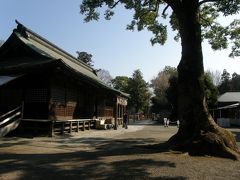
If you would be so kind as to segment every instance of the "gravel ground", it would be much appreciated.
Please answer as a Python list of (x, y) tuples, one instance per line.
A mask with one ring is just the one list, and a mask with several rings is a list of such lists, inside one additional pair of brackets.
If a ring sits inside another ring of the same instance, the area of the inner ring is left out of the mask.
[[(159, 150), (148, 148), (151, 145), (164, 142), (176, 132), (177, 128), (173, 126), (165, 128), (150, 121), (142, 121), (128, 127), (128, 129), (118, 128), (118, 130), (94, 130), (81, 132), (70, 136), (47, 138), (49, 137), (27, 138), (9, 137), (0, 139), (0, 180), (11, 179), (25, 180), (28, 179), (42, 179), (46, 180), (51, 179), (98, 179), (102, 180), (111, 179), (167, 179), (171, 180), (200, 179), (213, 180), (211, 179), (222, 180), (238, 180), (240, 176), (240, 161), (235, 161), (226, 159), (211, 157), (193, 157), (186, 154), (175, 152), (169, 152), (159, 148)], [(235, 133), (239, 146), (240, 144), (240, 129), (229, 129)]]

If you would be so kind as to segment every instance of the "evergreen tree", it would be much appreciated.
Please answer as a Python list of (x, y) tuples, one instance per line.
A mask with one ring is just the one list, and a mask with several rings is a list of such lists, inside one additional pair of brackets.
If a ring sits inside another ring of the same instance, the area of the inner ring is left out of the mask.
[(116, 76), (112, 81), (113, 87), (116, 89), (126, 93), (129, 93), (129, 82), (130, 78), (126, 76)]
[(90, 54), (86, 52), (81, 52), (77, 51), (76, 53), (78, 54), (77, 59), (85, 63), (91, 67), (95, 66), (93, 64), (94, 62), (92, 60), (92, 54)]
[(132, 76), (129, 81), (129, 91), (130, 97), (129, 102), (129, 106), (134, 108), (135, 112), (138, 113), (143, 112), (147, 109), (148, 109), (150, 97), (150, 93), (149, 90), (148, 85), (143, 78), (141, 71), (138, 69), (139, 70), (135, 70)]
[(221, 77), (221, 82), (218, 88), (220, 94), (222, 94), (226, 92), (231, 91), (231, 83), (230, 74), (226, 71), (228, 70), (224, 69), (222, 74)]
[[(168, 66), (166, 66), (163, 70), (158, 73), (157, 77), (153, 78), (151, 81), (151, 85), (149, 85), (153, 88), (154, 94), (155, 95), (151, 98), (152, 104), (151, 108), (152, 112), (156, 113), (160, 113), (158, 112), (163, 109), (167, 109), (170, 110), (172, 106), (169, 102), (167, 98), (166, 91), (169, 87), (169, 81), (170, 77), (176, 75), (177, 73), (177, 72), (176, 68)], [(177, 92), (177, 88), (175, 91)]]
[(240, 90), (240, 75), (236, 73), (234, 73), (232, 74), (231, 83), (231, 90), (235, 92), (239, 92)]

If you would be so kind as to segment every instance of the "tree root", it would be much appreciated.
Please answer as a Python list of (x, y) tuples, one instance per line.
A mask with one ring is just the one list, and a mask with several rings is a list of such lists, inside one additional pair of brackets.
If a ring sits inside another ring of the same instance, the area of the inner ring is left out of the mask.
[(187, 132), (183, 133), (184, 132), (179, 132), (175, 135), (169, 139), (168, 143), (170, 149), (181, 151), (190, 153), (189, 154), (189, 155), (198, 156), (208, 155), (213, 156), (227, 158), (235, 160), (240, 160), (240, 152), (235, 139), (234, 135), (229, 131), (225, 129), (215, 126), (214, 129), (206, 131), (202, 131), (198, 134), (192, 135), (187, 134)]

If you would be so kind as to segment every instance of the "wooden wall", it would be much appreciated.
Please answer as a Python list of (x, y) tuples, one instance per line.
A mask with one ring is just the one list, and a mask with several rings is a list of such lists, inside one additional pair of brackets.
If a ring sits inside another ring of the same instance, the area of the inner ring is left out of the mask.
[(59, 72), (54, 71), (38, 72), (17, 79), (12, 83), (4, 87), (0, 87), (0, 108), (1, 110), (14, 108), (20, 105), (24, 102), (24, 114), (23, 118), (28, 119), (42, 119), (61, 120), (78, 119), (98, 117), (114, 117), (114, 112), (115, 104), (114, 95), (111, 91), (98, 87), (91, 83), (86, 81), (82, 81), (73, 77), (68, 76)]
[(91, 87), (81, 85), (73, 82), (69, 81), (61, 81), (60, 82), (58, 78), (54, 78), (51, 80), (50, 87), (50, 92), (49, 113), (49, 119), (62, 120), (76, 119), (85, 118), (91, 118), (94, 116), (96, 97), (96, 93), (94, 93)]

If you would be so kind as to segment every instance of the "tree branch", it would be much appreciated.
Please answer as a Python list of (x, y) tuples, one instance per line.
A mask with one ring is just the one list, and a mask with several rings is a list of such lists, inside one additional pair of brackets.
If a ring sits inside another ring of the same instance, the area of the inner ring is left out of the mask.
[(209, 2), (217, 2), (219, 0), (204, 0), (200, 1), (198, 5), (199, 7), (203, 4)]
[(150, 1), (148, 0), (147, 2), (147, 0), (143, 2), (142, 6), (146, 6)]
[(117, 0), (119, 1), (115, 2), (115, 4), (114, 4), (110, 7), (108, 8), (112, 9), (115, 8), (120, 1), (121, 0)]
[(200, 19), (204, 20), (208, 25), (209, 26), (212, 28), (212, 24), (210, 23), (209, 22), (209, 21), (204, 18), (201, 16), (200, 15)]
[(164, 16), (166, 11), (170, 6), (171, 5), (167, 5), (164, 9), (162, 13), (163, 17)]

